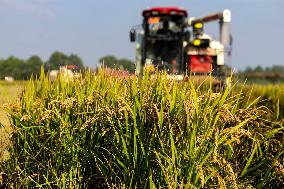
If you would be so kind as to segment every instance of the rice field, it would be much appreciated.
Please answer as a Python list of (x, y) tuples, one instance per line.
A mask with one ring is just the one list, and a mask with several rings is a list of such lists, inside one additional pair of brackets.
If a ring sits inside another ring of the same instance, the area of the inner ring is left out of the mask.
[(85, 78), (66, 83), (62, 77), (51, 83), (43, 73), (38, 80), (32, 80), (28, 82), (20, 99), (9, 105), (5, 105), (4, 109), (9, 113), (13, 124), (9, 150), (9, 158), (0, 165), (3, 185), (12, 188), (284, 188), (284, 166), (283, 85), (263, 87), (255, 86), (235, 85), (232, 89), (216, 92), (210, 88), (205, 89), (190, 82), (180, 82), (169, 80), (162, 74), (153, 79), (146, 73), (142, 78), (108, 76), (106, 72), (100, 71), (97, 76), (86, 74)]
[[(9, 142), (9, 135), (12, 131), (10, 124), (10, 122), (6, 112), (0, 108), (0, 122), (3, 126), (4, 127), (0, 127), (0, 163), (4, 161), (4, 160), (8, 158), (8, 152), (7, 150)], [(0, 107), (5, 103), (10, 103), (15, 102), (16, 99), (24, 85), (25, 82), (12, 82), (0, 81)]]

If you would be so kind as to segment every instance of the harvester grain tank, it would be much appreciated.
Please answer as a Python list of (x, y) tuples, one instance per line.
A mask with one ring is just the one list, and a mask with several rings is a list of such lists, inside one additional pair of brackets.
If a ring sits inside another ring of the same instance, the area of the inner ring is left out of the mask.
[[(153, 8), (147, 9), (142, 12), (143, 20), (142, 25), (133, 27), (130, 32), (130, 38), (131, 42), (136, 42), (136, 73), (141, 74), (145, 69), (156, 70), (156, 69), (166, 71), (169, 77), (173, 77), (179, 79), (183, 79), (185, 75), (192, 76), (201, 76), (212, 75), (218, 83), (225, 84), (227, 80), (226, 78), (226, 74), (223, 68), (225, 64), (225, 53), (227, 49), (230, 49), (231, 43), (230, 25), (231, 21), (231, 12), (228, 10), (199, 18), (188, 18), (188, 14), (187, 11), (181, 8), (173, 7), (155, 7)], [(213, 21), (219, 21), (220, 27), (220, 36), (219, 40), (216, 40), (204, 32), (204, 24)]]

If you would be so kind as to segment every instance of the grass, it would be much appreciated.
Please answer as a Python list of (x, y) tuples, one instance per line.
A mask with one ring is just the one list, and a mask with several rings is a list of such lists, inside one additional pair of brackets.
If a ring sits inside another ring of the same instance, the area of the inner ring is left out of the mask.
[(6, 107), (14, 123), (10, 152), (11, 158), (2, 164), (1, 169), (7, 185), (17, 188), (196, 188), (282, 188), (284, 183), (283, 152), (284, 145), (283, 128), (279, 111), (272, 111), (258, 103), (263, 102), (249, 94), (245, 88), (237, 86), (231, 90), (227, 89), (219, 93), (196, 86), (190, 82), (178, 82), (166, 79), (165, 75), (159, 75), (154, 79), (150, 79), (146, 73), (143, 78), (111, 77), (102, 71), (95, 76), (89, 74), (83, 79), (67, 83), (62, 77), (51, 83), (43, 73), (38, 81), (31, 80), (27, 85), (23, 94), (21, 100)]

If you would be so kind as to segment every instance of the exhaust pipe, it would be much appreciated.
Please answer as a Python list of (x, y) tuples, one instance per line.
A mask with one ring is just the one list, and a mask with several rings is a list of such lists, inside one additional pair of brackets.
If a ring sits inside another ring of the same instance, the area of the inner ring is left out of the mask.
[(225, 46), (229, 46), (231, 43), (231, 33), (230, 29), (231, 30), (230, 26), (231, 20), (231, 14), (230, 10), (227, 9), (223, 11), (223, 14), (221, 19), (220, 20), (220, 42)]

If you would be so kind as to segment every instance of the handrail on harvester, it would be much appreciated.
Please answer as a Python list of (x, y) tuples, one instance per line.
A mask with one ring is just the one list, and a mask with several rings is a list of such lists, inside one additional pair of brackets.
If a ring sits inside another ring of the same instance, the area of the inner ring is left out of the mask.
[(213, 14), (198, 18), (190, 18), (189, 26), (190, 24), (191, 26), (196, 23), (199, 22), (205, 23), (214, 21), (219, 20), (222, 22), (231, 22), (231, 11), (227, 9), (222, 12), (217, 13)]

